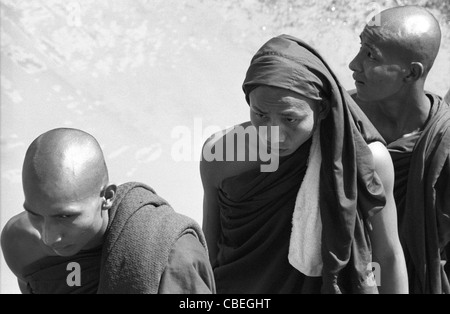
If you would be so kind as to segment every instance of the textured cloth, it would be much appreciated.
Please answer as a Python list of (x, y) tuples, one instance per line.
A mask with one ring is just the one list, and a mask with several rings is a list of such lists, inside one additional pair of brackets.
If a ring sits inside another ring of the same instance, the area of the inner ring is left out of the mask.
[(289, 263), (288, 258), (292, 218), (297, 194), (306, 171), (307, 161), (311, 145), (311, 140), (303, 145), (292, 155), (280, 158), (278, 170), (274, 172), (262, 172), (258, 169), (248, 171), (237, 176), (224, 179), (220, 184), (218, 198), (220, 209), (220, 219), (222, 233), (218, 244), (219, 250), (214, 271), (218, 294), (284, 294), (307, 293), (320, 293), (322, 282), (321, 278), (312, 278), (304, 276)]
[[(373, 157), (367, 143), (383, 140), (373, 126), (347, 93), (340, 85), (330, 69), (316, 51), (301, 41), (291, 36), (282, 35), (269, 41), (257, 53), (252, 60), (243, 87), (248, 103), (250, 94), (256, 88), (263, 85), (283, 88), (296, 92), (312, 99), (327, 99), (331, 110), (321, 124), (321, 134), (322, 165), (320, 175), (320, 213), (323, 225), (322, 234), (323, 283), (322, 293), (377, 293), (377, 288), (369, 281), (373, 274), (369, 266), (371, 262), (371, 246), (366, 232), (367, 220), (385, 207), (386, 201), (381, 181), (374, 170)], [(272, 239), (270, 250), (259, 245), (255, 241), (268, 242), (261, 237), (257, 221), (264, 226), (264, 218), (273, 228), (263, 235), (269, 238), (277, 237), (276, 232), (290, 232), (293, 212), (302, 177), (298, 172), (296, 178), (286, 174), (280, 175), (280, 168), (273, 176), (257, 176), (252, 183), (246, 174), (233, 180), (236, 187), (230, 187), (228, 182), (219, 194), (221, 209), (222, 228), (224, 235), (220, 247), (217, 283), (218, 290), (234, 291), (231, 280), (238, 278), (237, 265), (246, 266), (247, 271), (235, 286), (238, 291), (248, 292), (242, 285), (249, 286), (242, 281), (248, 280), (254, 285), (265, 284), (264, 280), (268, 278), (271, 290), (280, 293), (287, 284), (280, 283), (284, 278), (269, 280), (269, 276), (275, 277), (284, 270), (278, 270), (274, 258), (284, 258), (279, 255), (282, 251), (287, 264), (288, 244)], [(288, 287), (291, 293), (303, 292), (301, 279), (295, 279), (299, 286), (294, 283)], [(305, 164), (309, 154), (308, 149), (302, 159), (294, 160), (294, 164)], [(281, 218), (281, 211), (291, 217), (287, 223)], [(283, 184), (287, 180), (283, 177), (289, 177), (291, 186)], [(254, 244), (254, 250), (269, 250), (264, 253), (250, 250)], [(254, 276), (252, 272), (260, 272), (260, 280)], [(286, 195), (280, 196), (280, 188), (286, 191)], [(295, 171), (306, 171), (294, 166)], [(249, 287), (249, 292), (258, 289)], [(226, 279), (227, 274), (232, 279)]]
[(448, 260), (450, 233), (450, 107), (436, 95), (427, 94), (433, 104), (429, 120), (421, 133), (411, 137), (402, 138), (392, 143), (388, 147), (392, 157), (396, 173), (395, 194), (399, 217), (400, 238), (404, 249), (407, 264), (410, 288), (410, 292), (419, 294), (428, 293), (438, 294), (445, 293), (450, 293), (450, 289), (447, 264), (447, 273), (445, 272), (443, 260)]
[(186, 234), (179, 239), (175, 244), (170, 254), (168, 264), (161, 278), (159, 290), (159, 294), (211, 294), (216, 292), (215, 289), (214, 275), (209, 261), (209, 257), (204, 248), (197, 238), (190, 234)]
[[(97, 291), (99, 279), (102, 247), (98, 247), (92, 250), (79, 252), (76, 256), (66, 257), (53, 256), (41, 259), (33, 263), (24, 269), (23, 281), (25, 286), (21, 287), (22, 293), (29, 294), (95, 294)], [(67, 269), (68, 264), (75, 262), (80, 265), (80, 271), (81, 286), (69, 286), (67, 283), (67, 278), (70, 273)]]
[(304, 274), (311, 277), (321, 277), (323, 268), (323, 264), (321, 250), (322, 221), (320, 215), (320, 180), (316, 180), (319, 175), (322, 161), (320, 141), (320, 128), (318, 128), (313, 135), (306, 173), (297, 196), (293, 217), (289, 251), (289, 263)]
[[(74, 256), (67, 257), (51, 256), (38, 260), (24, 269), (21, 288), (23, 293), (38, 294), (80, 294), (107, 293), (137, 293), (188, 294), (193, 293), (204, 294), (215, 293), (214, 275), (212, 270), (201, 230), (191, 219), (177, 214), (147, 186), (134, 183), (118, 186), (117, 200), (110, 212), (110, 222), (104, 245), (88, 251), (82, 251)], [(80, 265), (81, 286), (71, 286), (67, 285), (67, 276), (71, 273), (67, 268), (68, 264), (74, 262)], [(127, 278), (123, 278), (120, 274), (122, 270)], [(100, 277), (102, 285), (99, 290)], [(104, 255), (102, 265), (102, 251)]]
[(127, 183), (119, 187), (116, 200), (113, 207), (110, 211), (110, 223), (108, 227), (103, 248), (99, 288), (97, 293), (104, 294), (140, 294), (149, 293), (154, 294), (158, 293), (161, 277), (168, 264), (169, 256), (177, 240), (184, 235), (190, 234), (196, 237), (203, 246), (205, 253), (207, 252), (206, 243), (202, 231), (196, 222), (185, 216), (175, 213), (173, 209), (148, 186), (138, 183)]
[[(35, 262), (25, 269), (26, 276), (22, 279), (23, 284), (20, 290), (25, 294), (93, 294), (97, 293), (100, 276), (100, 269), (102, 248), (100, 247), (93, 250), (80, 252), (76, 256), (66, 257), (48, 257)], [(209, 259), (204, 248), (197, 238), (190, 234), (187, 234), (180, 237), (176, 242), (169, 256), (168, 264), (161, 278), (159, 290), (158, 294), (208, 294), (215, 293), (215, 285), (213, 272), (209, 263)], [(80, 265), (80, 271), (81, 286), (70, 286), (66, 283), (69, 272), (66, 267), (74, 261)]]

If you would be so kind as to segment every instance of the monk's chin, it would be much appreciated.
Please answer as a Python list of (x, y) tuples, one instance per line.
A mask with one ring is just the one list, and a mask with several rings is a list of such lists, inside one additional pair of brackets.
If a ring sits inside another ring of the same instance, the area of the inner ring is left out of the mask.
[(285, 157), (290, 155), (294, 152), (291, 151), (293, 150), (287, 149), (283, 150), (279, 150), (278, 155), (281, 157)]
[(58, 256), (63, 257), (68, 257), (76, 255), (78, 252), (74, 246), (72, 245), (69, 246), (61, 249), (52, 249), (54, 253)]
[(356, 89), (357, 93), (356, 94), (358, 99), (364, 102), (369, 102), (374, 101), (376, 100), (375, 97), (366, 93), (363, 87), (358, 87), (358, 84)]

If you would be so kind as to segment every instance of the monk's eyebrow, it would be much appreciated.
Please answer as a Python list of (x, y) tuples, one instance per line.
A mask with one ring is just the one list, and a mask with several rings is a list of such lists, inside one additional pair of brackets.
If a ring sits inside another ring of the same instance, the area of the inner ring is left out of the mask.
[(28, 208), (24, 205), (23, 204), (23, 208), (24, 208), (26, 212), (32, 213), (30, 214), (37, 216), (41, 216), (39, 215)]
[(257, 105), (252, 104), (251, 107), (252, 109), (257, 111), (263, 114), (265, 114), (268, 112), (265, 112), (256, 106)]
[(282, 116), (290, 117), (294, 116), (295, 117), (303, 117), (308, 115), (308, 113), (303, 110), (287, 110), (282, 112)]

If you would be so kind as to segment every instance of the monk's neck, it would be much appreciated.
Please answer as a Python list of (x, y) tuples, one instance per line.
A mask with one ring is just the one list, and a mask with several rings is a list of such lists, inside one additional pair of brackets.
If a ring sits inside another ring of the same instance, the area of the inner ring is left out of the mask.
[(388, 142), (391, 142), (403, 137), (411, 136), (421, 131), (427, 123), (429, 117), (431, 106), (431, 102), (424, 92), (417, 92), (411, 91), (402, 96), (378, 102), (374, 104), (376, 117), (376, 126)]

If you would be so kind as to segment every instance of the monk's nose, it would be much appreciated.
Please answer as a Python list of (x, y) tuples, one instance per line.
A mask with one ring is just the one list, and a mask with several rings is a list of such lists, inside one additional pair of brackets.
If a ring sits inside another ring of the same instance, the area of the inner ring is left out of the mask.
[(281, 127), (279, 130), (279, 143), (284, 143), (286, 140), (286, 133)]
[(358, 53), (350, 63), (349, 66), (350, 70), (352, 70), (354, 72), (362, 72), (362, 69), (361, 65), (359, 56), (360, 58), (360, 53)]
[(269, 138), (272, 145), (277, 144), (281, 144), (285, 142), (287, 137), (286, 134), (285, 130), (280, 126), (272, 126), (270, 132), (271, 134), (270, 138)]
[(42, 240), (45, 245), (51, 247), (61, 242), (62, 237), (58, 227), (55, 223), (49, 221), (45, 221), (43, 224), (41, 234)]

